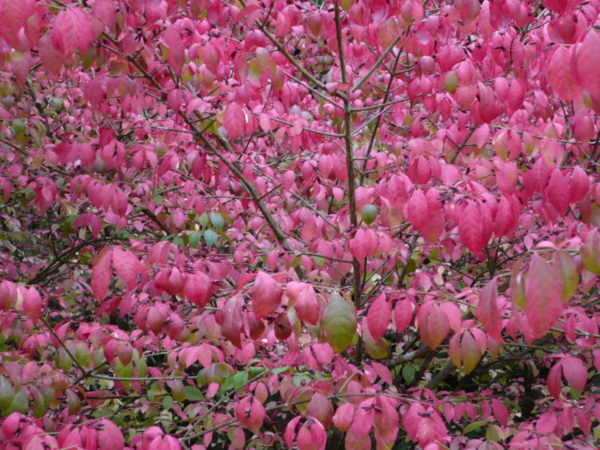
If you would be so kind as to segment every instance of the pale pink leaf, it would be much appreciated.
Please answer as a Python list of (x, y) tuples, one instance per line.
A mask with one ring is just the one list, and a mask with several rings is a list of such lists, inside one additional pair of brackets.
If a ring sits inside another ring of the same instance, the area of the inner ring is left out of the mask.
[(91, 286), (94, 297), (98, 300), (103, 300), (106, 295), (111, 279), (112, 272), (111, 271), (111, 263), (113, 248), (107, 248), (102, 251), (92, 269)]
[(529, 324), (533, 333), (536, 338), (542, 337), (551, 327), (556, 320), (560, 317), (563, 308), (562, 297), (563, 288), (560, 276), (555, 269), (551, 266), (540, 256), (535, 252), (530, 264), (525, 283), (525, 312)]
[(496, 279), (494, 278), (485, 285), (480, 294), (479, 301), (476, 313), (477, 318), (481, 323), (488, 334), (494, 339), (499, 342), (502, 342), (502, 315), (498, 304)]

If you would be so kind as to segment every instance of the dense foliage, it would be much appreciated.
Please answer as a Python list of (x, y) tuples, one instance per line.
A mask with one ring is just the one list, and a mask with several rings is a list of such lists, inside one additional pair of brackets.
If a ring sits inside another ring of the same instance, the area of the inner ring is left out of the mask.
[(273, 448), (325, 449), (458, 448), (594, 448), (600, 439), (600, 230), (600, 2), (596, 0), (237, 0), (0, 0), (0, 400), (2, 445), (11, 449), (82, 448), (86, 449)]

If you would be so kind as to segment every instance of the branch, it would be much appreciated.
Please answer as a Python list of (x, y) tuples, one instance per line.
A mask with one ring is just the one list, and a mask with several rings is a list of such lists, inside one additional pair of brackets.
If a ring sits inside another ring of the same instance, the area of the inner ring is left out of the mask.
[[(388, 47), (378, 59), (368, 72), (351, 88), (350, 92), (352, 93), (359, 89), (370, 77), (381, 64), (387, 56), (401, 39), (402, 39), (403, 35), (399, 35)], [(399, 55), (401, 53), (400, 49)]]
[[(196, 138), (199, 138), (209, 151), (226, 165), (231, 172), (235, 175), (244, 187), (263, 216), (265, 220), (273, 232), (277, 240), (284, 249), (293, 254), (294, 251), (287, 240), (286, 236), (261, 199), (261, 195), (257, 192), (252, 182), (244, 176), (242, 170), (228, 159), (222, 153), (218, 151), (212, 143), (205, 137), (203, 133), (198, 132), (195, 127), (187, 117), (183, 116), (188, 125), (194, 130)], [(217, 135), (215, 135), (216, 138), (223, 147), (231, 153), (233, 150), (227, 141), (224, 140)], [(304, 279), (304, 272), (301, 267), (295, 267), (296, 271), (300, 279)]]

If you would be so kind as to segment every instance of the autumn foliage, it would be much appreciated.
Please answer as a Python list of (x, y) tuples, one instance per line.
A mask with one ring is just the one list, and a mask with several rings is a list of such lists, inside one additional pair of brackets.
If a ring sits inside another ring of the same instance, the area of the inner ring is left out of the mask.
[(0, 0), (0, 445), (8, 449), (141, 449), (276, 448), (319, 449), (597, 448), (600, 433), (600, 0)]

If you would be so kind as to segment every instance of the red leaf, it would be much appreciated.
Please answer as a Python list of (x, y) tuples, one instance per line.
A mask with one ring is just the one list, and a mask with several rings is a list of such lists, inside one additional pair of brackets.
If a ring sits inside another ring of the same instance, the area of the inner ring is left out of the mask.
[(573, 203), (578, 202), (584, 199), (587, 194), (589, 190), (590, 185), (589, 178), (585, 171), (580, 167), (576, 166), (573, 170), (569, 179), (569, 201)]
[(243, 326), (242, 317), (243, 298), (239, 295), (235, 295), (228, 300), (227, 300), (222, 311), (223, 315), (223, 321), (221, 327), (221, 332), (225, 338), (229, 339), (235, 346), (241, 349), (242, 348), (240, 334)]
[(137, 278), (139, 273), (141, 273), (143, 269), (142, 265), (135, 255), (128, 250), (124, 250), (119, 247), (115, 247), (112, 254), (112, 260), (113, 266), (118, 276), (120, 276), (125, 282), (129, 290), (134, 289), (137, 284)]
[(559, 318), (563, 310), (562, 295), (563, 289), (560, 276), (553, 267), (546, 263), (544, 259), (535, 252), (530, 264), (525, 283), (525, 305), (524, 309), (535, 338), (542, 337), (551, 327), (555, 320)]
[(491, 231), (491, 223), (486, 223), (486, 217), (491, 222), (491, 218), (489, 218), (489, 211), (485, 206), (481, 205), (477, 202), (469, 201), (467, 205), (463, 210), (459, 217), (459, 229), (461, 240), (466, 247), (473, 253), (480, 253), (485, 247), (490, 237)]
[(231, 103), (225, 110), (223, 116), (223, 125), (227, 131), (228, 137), (232, 141), (243, 135), (246, 129), (246, 116), (247, 114), (243, 108), (237, 103)]
[(351, 429), (356, 438), (360, 440), (369, 433), (373, 424), (375, 412), (372, 407), (373, 399), (368, 399), (361, 402), (355, 411)]
[(298, 423), (302, 417), (303, 416), (298, 416), (294, 418), (287, 424), (284, 434), (284, 440), (288, 446), (289, 448), (293, 447), (294, 435), (295, 437), (296, 432), (296, 428)]
[(254, 397), (246, 397), (237, 402), (234, 410), (236, 418), (237, 418), (241, 425), (256, 433), (260, 430), (266, 414), (263, 405)]
[(329, 428), (332, 424), (333, 408), (330, 401), (327, 397), (320, 393), (316, 392), (312, 396), (309, 403), (308, 402), (307, 413), (308, 415), (317, 419), (325, 428)]
[(252, 303), (254, 316), (259, 319), (268, 315), (275, 311), (280, 304), (283, 291), (278, 282), (269, 275), (261, 271), (257, 275), (253, 291)]
[(443, 422), (437, 413), (430, 407), (425, 408), (419, 403), (413, 402), (402, 418), (402, 423), (410, 439), (418, 443), (423, 448), (427, 448), (428, 444), (438, 441), (442, 442), (446, 441), (447, 435), (447, 430)]
[(547, 385), (549, 393), (557, 400), (558, 400), (560, 396), (561, 386), (561, 366), (562, 362), (559, 362), (551, 368), (547, 377)]
[(506, 427), (508, 424), (509, 413), (508, 408), (499, 400), (493, 397), (492, 402), (492, 410), (494, 415), (496, 419), (501, 425)]
[(584, 40), (579, 47), (576, 56), (578, 76), (581, 82), (581, 87), (589, 91), (594, 95), (600, 95), (600, 37), (595, 30), (590, 30)]
[(101, 450), (123, 449), (125, 444), (124, 438), (119, 428), (112, 421), (105, 419), (98, 420), (99, 427), (95, 427), (98, 429), (97, 436), (97, 448)]
[[(316, 325), (320, 318), (320, 311), (316, 296), (314, 289), (311, 285), (306, 284), (304, 288), (297, 295), (293, 304), (298, 316), (302, 321), (311, 325)], [(288, 291), (290, 284), (293, 283), (288, 283)]]
[(479, 301), (476, 313), (477, 318), (481, 323), (488, 334), (494, 339), (499, 342), (502, 342), (502, 315), (498, 306), (496, 278), (494, 278), (483, 288), (480, 294)]
[(28, 18), (34, 14), (36, 5), (34, 0), (21, 0), (17, 1), (11, 0), (0, 0), (0, 15), (2, 18), (2, 27), (0, 27), (0, 36), (4, 38), (8, 43), (16, 45), (18, 44), (18, 32), (25, 25)]
[(371, 335), (376, 341), (383, 335), (391, 321), (391, 307), (387, 299), (385, 294), (381, 294), (374, 300), (369, 309), (367, 316), (367, 324)]
[(447, 316), (443, 313), (438, 304), (434, 303), (428, 303), (420, 308), (418, 316), (418, 321), (419, 331), (423, 342), (431, 348), (435, 350), (440, 343), (447, 337), (450, 329)]
[(116, 20), (117, 7), (118, 5), (112, 0), (95, 0), (93, 7), (93, 15), (99, 20), (106, 26), (111, 29), (113, 28)]
[(196, 271), (195, 273), (186, 275), (184, 287), (184, 294), (188, 300), (203, 309), (210, 299), (212, 291), (212, 284), (210, 278), (202, 272)]
[(562, 369), (563, 374), (565, 378), (578, 392), (583, 393), (585, 386), (587, 382), (587, 370), (583, 363), (580, 359), (568, 356), (563, 359), (561, 363)]
[(70, 57), (78, 48), (82, 54), (85, 52), (94, 39), (94, 33), (92, 24), (86, 12), (79, 8), (73, 6), (62, 11), (56, 18), (52, 27), (51, 36), (54, 47), (62, 53), (64, 57)]
[(362, 262), (369, 254), (370, 246), (370, 241), (368, 232), (364, 229), (360, 229), (352, 239), (348, 243), (350, 251), (353, 257)]
[(429, 217), (428, 202), (422, 190), (416, 189), (410, 198), (407, 205), (407, 217), (415, 229), (420, 232), (426, 224)]
[(354, 406), (350, 403), (345, 403), (338, 407), (333, 417), (333, 422), (336, 427), (341, 431), (347, 431), (352, 423), (354, 415)]
[(517, 200), (516, 200), (511, 196), (502, 195), (498, 203), (496, 214), (494, 220), (494, 233), (496, 237), (509, 236), (513, 231), (517, 224), (518, 220), (519, 205)]
[(567, 48), (563, 46), (559, 46), (555, 51), (549, 60), (545, 69), (546, 77), (550, 85), (559, 97), (565, 101), (570, 101), (577, 97), (581, 90), (578, 83), (571, 63), (572, 55), (571, 51)]
[(546, 198), (559, 214), (563, 216), (566, 214), (569, 204), (569, 187), (559, 168), (555, 168), (551, 173), (545, 193)]
[(396, 327), (396, 331), (399, 333), (403, 331), (411, 324), (413, 317), (413, 306), (409, 299), (404, 299), (397, 302), (394, 307), (394, 320)]
[(97, 258), (92, 270), (91, 285), (93, 295), (98, 300), (103, 300), (106, 295), (111, 279), (111, 263), (113, 248), (111, 247), (107, 247), (101, 251)]

